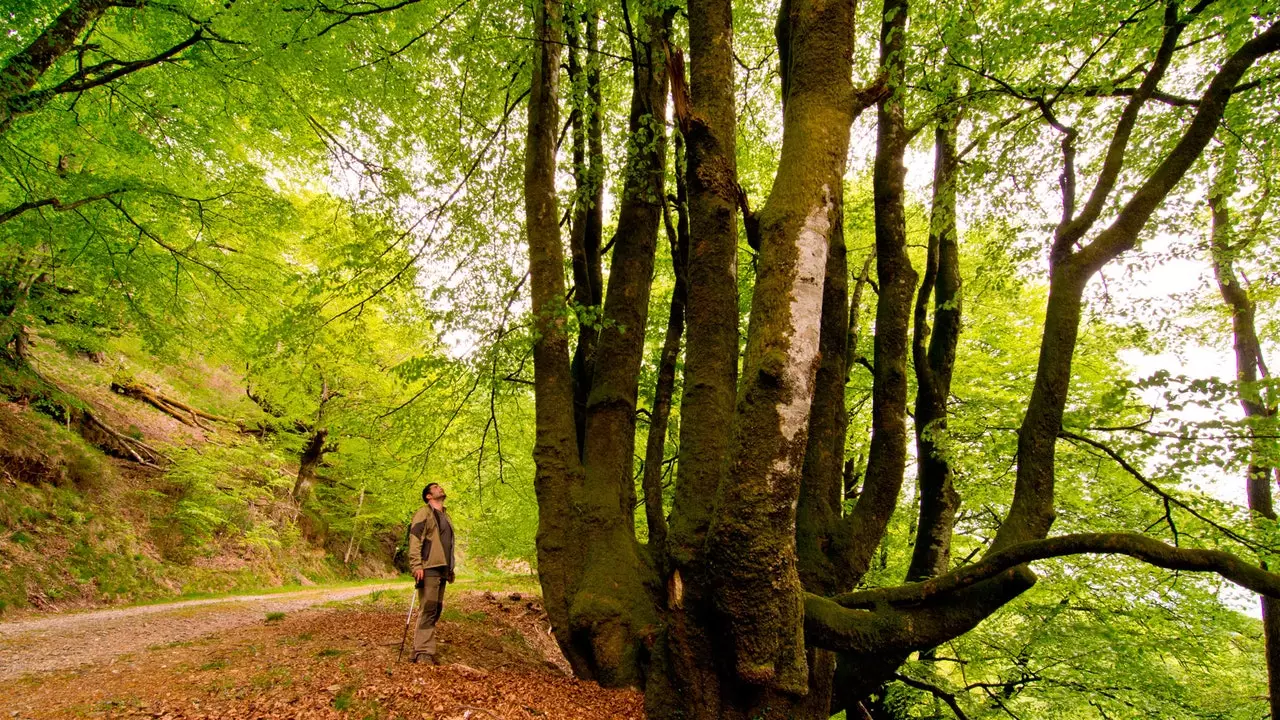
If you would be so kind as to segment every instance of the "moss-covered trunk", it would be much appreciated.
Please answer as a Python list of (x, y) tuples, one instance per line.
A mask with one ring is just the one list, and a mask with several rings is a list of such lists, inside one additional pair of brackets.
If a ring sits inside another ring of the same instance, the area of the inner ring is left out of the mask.
[(689, 0), (689, 76), (686, 84), (679, 63), (673, 63), (672, 82), (675, 112), (684, 140), (690, 238), (687, 259), (686, 341), (677, 478), (665, 552), (665, 632), (659, 637), (659, 655), (645, 693), (649, 717), (711, 720), (720, 717), (722, 676), (705, 567), (705, 541), (732, 436), (739, 343), (738, 325), (736, 127), (731, 0)]
[(593, 377), (586, 408), (586, 433), (583, 447), (584, 485), (574, 499), (578, 542), (584, 547), (584, 562), (570, 599), (569, 620), (575, 648), (592, 663), (591, 676), (610, 686), (642, 685), (648, 658), (648, 646), (658, 627), (654, 599), (657, 578), (633, 531), (636, 494), (633, 477), (637, 398), (658, 232), (662, 222), (666, 147), (664, 125), (667, 103), (665, 42), (671, 18), (648, 7), (640, 18), (645, 30), (633, 45), (633, 85), (629, 125), (630, 141), (603, 312), (603, 325), (597, 343)]
[(807, 447), (809, 417), (818, 369), (824, 281), (830, 241), (840, 217), (839, 201), (855, 104), (851, 77), (855, 4), (852, 0), (830, 3), (795, 0), (784, 5), (779, 23), (788, 68), (781, 157), (772, 192), (759, 214), (760, 258), (736, 412), (730, 470), (720, 485), (719, 508), (708, 537), (716, 619), (725, 632), (725, 671), (731, 680), (722, 696), (721, 715), (752, 717), (824, 717), (827, 697), (809, 692), (812, 684), (824, 685), (830, 662), (823, 660), (811, 669), (803, 632), (803, 596), (796, 563), (796, 508)]

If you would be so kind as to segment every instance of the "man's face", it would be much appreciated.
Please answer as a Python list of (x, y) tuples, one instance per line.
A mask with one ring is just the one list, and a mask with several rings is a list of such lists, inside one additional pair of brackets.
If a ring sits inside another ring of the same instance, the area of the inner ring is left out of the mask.
[(442, 486), (436, 485), (430, 489), (428, 496), (431, 499), (438, 502), (443, 503), (447, 496)]

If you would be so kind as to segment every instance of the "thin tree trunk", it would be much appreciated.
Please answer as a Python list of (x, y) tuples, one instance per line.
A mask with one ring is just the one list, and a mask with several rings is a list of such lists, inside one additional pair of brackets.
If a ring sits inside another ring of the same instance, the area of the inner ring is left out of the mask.
[(875, 326), (872, 421), (872, 435), (865, 480), (857, 504), (846, 520), (846, 528), (839, 538), (839, 559), (843, 566), (842, 584), (851, 588), (865, 574), (887, 528), (897, 502), (906, 468), (906, 408), (910, 310), (918, 276), (907, 257), (905, 216), (904, 161), (907, 139), (904, 110), (906, 33), (908, 9), (907, 0), (886, 0), (881, 33), (881, 69), (890, 91), (879, 103), (877, 146), (873, 178), (875, 206), (876, 264), (879, 290)]
[(848, 335), (846, 343), (846, 372), (845, 381), (847, 385), (850, 371), (860, 358), (857, 349), (860, 337), (860, 319), (863, 293), (870, 280), (870, 271), (875, 259), (875, 250), (874, 246), (864, 259), (860, 272), (855, 283), (850, 302)]
[[(664, 211), (664, 219), (668, 235), (675, 281), (671, 299), (666, 333), (659, 358), (657, 377), (651, 409), (642, 486), (644, 490), (647, 522), (651, 555), (664, 574), (667, 527), (664, 509), (662, 481), (668, 426), (677, 365), (684, 328), (684, 310), (687, 293), (687, 259), (689, 240), (689, 231), (687, 205), (687, 185), (681, 174), (676, 172), (677, 191), (675, 201), (677, 220), (672, 224), (669, 212)], [(675, 156), (679, 158), (684, 151), (682, 136), (674, 135)]]
[[(603, 299), (602, 264), (601, 260), (603, 189), (602, 113), (598, 43), (599, 8), (593, 4), (589, 10), (581, 13), (573, 12), (565, 24), (569, 49), (569, 74), (574, 102), (572, 125), (575, 191), (570, 237), (574, 285), (574, 301), (579, 314), (579, 328), (571, 368), (574, 384), (574, 412), (579, 454), (584, 450), (586, 429), (586, 407), (595, 367), (595, 352), (600, 328), (598, 315)], [(579, 36), (577, 30), (579, 21), (585, 24), (586, 60), (581, 62), (578, 55)]]
[(366, 487), (362, 484), (356, 509), (353, 518), (353, 524), (347, 548), (344, 557), (344, 564), (350, 564), (359, 525), (359, 518), (365, 496)]
[(992, 551), (1046, 536), (1054, 520), (1054, 458), (1070, 382), (1072, 360), (1078, 334), (1084, 288), (1095, 273), (1107, 263), (1133, 247), (1148, 219), (1196, 160), (1215, 133), (1236, 84), (1257, 59), (1280, 50), (1280, 23), (1273, 24), (1227, 57), (1198, 100), (1196, 113), (1176, 144), (1120, 208), (1112, 223), (1085, 246), (1076, 249), (1096, 222), (1115, 185), (1138, 113), (1164, 76), (1187, 20), (1167, 17), (1162, 44), (1142, 82), (1126, 106), (1108, 147), (1103, 172), (1083, 209), (1075, 213), (1073, 152), (1069, 136), (1064, 142), (1064, 214), (1055, 234), (1050, 256), (1050, 289), (1035, 382), (1018, 436), (1017, 471), (1013, 501), (993, 543)]
[[(1239, 402), (1247, 419), (1253, 423), (1264, 423), (1276, 416), (1276, 408), (1267, 404), (1258, 389), (1259, 376), (1266, 377), (1265, 364), (1256, 330), (1255, 304), (1240, 281), (1234, 267), (1234, 256), (1248, 240), (1233, 245), (1232, 226), (1228, 205), (1230, 169), (1220, 174), (1219, 185), (1208, 198), (1212, 216), (1211, 251), (1215, 275), (1221, 295), (1230, 309), (1232, 320)], [(1246, 477), (1248, 506), (1256, 517), (1272, 521), (1277, 519), (1270, 485), (1278, 471), (1268, 454), (1265, 440), (1257, 437), (1259, 428), (1251, 423), (1251, 456)], [(1263, 622), (1265, 654), (1269, 680), (1269, 699), (1272, 717), (1280, 717), (1280, 600), (1265, 596), (1260, 598)], [(1270, 569), (1264, 561), (1261, 568)]]
[[(961, 311), (961, 285), (956, 220), (956, 136), (959, 115), (953, 111), (938, 124), (935, 133), (935, 167), (928, 253), (925, 272), (915, 306), (913, 361), (917, 382), (914, 423), (917, 449), (919, 500), (918, 528), (906, 582), (914, 582), (944, 573), (948, 569), (952, 532), (960, 500), (953, 483), (953, 472), (946, 450), (947, 405), (960, 329)], [(928, 305), (931, 295), (934, 307), (934, 326), (931, 334), (928, 320)]]

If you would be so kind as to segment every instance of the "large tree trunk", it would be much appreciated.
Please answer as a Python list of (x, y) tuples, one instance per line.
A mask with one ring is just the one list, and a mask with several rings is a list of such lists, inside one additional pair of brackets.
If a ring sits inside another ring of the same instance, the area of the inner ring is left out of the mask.
[(677, 477), (666, 549), (666, 633), (659, 638), (662, 665), (657, 665), (646, 691), (647, 711), (652, 718), (679, 717), (702, 720), (719, 719), (722, 688), (705, 565), (705, 542), (731, 441), (737, 380), (739, 337), (738, 326), (736, 124), (731, 0), (689, 0), (690, 75), (686, 85), (681, 73), (672, 72), (674, 107), (685, 142), (690, 244), (687, 259), (686, 345)]
[(328, 429), (321, 428), (314, 431), (309, 437), (301, 453), (299, 468), (291, 496), (301, 506), (310, 497), (317, 476), (316, 472), (322, 462), (328, 436)]
[[(1230, 162), (1218, 179), (1218, 185), (1208, 199), (1212, 216), (1211, 251), (1215, 275), (1220, 292), (1231, 312), (1239, 399), (1247, 420), (1260, 424), (1276, 416), (1276, 408), (1267, 404), (1258, 388), (1259, 375), (1266, 376), (1266, 366), (1256, 330), (1255, 304), (1238, 278), (1234, 265), (1234, 256), (1245, 247), (1247, 240), (1233, 244), (1232, 224), (1228, 204), (1232, 170)], [(1250, 509), (1258, 518), (1274, 521), (1278, 518), (1273, 503), (1271, 484), (1277, 475), (1273, 453), (1268, 453), (1268, 441), (1258, 436), (1269, 434), (1256, 424), (1250, 424), (1251, 454), (1246, 477), (1247, 502)], [(1263, 596), (1260, 601), (1263, 621), (1265, 653), (1269, 680), (1269, 699), (1272, 717), (1280, 717), (1280, 599)], [(1264, 561), (1261, 567), (1269, 569)]]
[(855, 104), (851, 78), (855, 3), (851, 0), (827, 3), (793, 0), (782, 7), (788, 74), (782, 152), (772, 192), (759, 215), (761, 247), (728, 475), (722, 481), (709, 543), (716, 615), (726, 632), (726, 660), (732, 662), (733, 693), (722, 696), (722, 717), (818, 717), (827, 715), (826, 697), (805, 698), (812, 681), (803, 632), (803, 594), (796, 565), (796, 505), (807, 446), (809, 416), (818, 368), (824, 282), (829, 244), (840, 217), (839, 201)]
[(536, 337), (534, 348), (536, 438), (533, 452), (535, 464), (534, 484), (539, 506), (539, 522), (536, 540), (539, 575), (545, 607), (552, 621), (552, 631), (575, 672), (590, 675), (589, 660), (574, 649), (567, 620), (572, 580), (578, 567), (580, 546), (573, 537), (573, 510), (570, 493), (582, 483), (582, 471), (574, 422), (573, 385), (569, 363), (564, 274), (555, 183), (558, 118), (559, 66), (562, 43), (560, 34), (561, 6), (559, 0), (536, 0), (533, 5), (533, 55), (524, 176), (526, 227), (530, 264), (530, 281)]

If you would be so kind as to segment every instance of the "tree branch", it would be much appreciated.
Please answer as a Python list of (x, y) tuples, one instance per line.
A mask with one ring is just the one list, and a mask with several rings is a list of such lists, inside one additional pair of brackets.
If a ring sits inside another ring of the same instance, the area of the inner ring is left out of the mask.
[(101, 194), (87, 197), (66, 204), (56, 197), (26, 202), (0, 214), (0, 225), (21, 215), (30, 210), (47, 207), (57, 211), (69, 211), (90, 203), (106, 199), (127, 191), (124, 187)]
[(846, 608), (869, 608), (881, 603), (906, 604), (920, 603), (969, 588), (1008, 570), (1033, 561), (1078, 554), (1117, 554), (1126, 555), (1163, 569), (1215, 573), (1232, 582), (1254, 592), (1272, 597), (1280, 597), (1280, 575), (1265, 571), (1227, 552), (1207, 549), (1178, 548), (1137, 533), (1086, 533), (1067, 535), (1020, 543), (994, 553), (976, 563), (927, 581), (888, 588), (859, 591), (834, 597), (833, 601)]
[(929, 693), (941, 700), (950, 708), (958, 720), (970, 720), (959, 706), (954, 693), (949, 692), (938, 686), (927, 682), (906, 676), (899, 673), (894, 675), (894, 679), (909, 686)]
[(1185, 503), (1170, 494), (1148, 479), (1118, 453), (1099, 441), (1064, 430), (1058, 434), (1063, 438), (1088, 445), (1102, 451), (1145, 487), (1162, 498), (1166, 505), (1173, 504), (1243, 545), (1256, 552), (1266, 552), (1267, 549), (1206, 517)]

